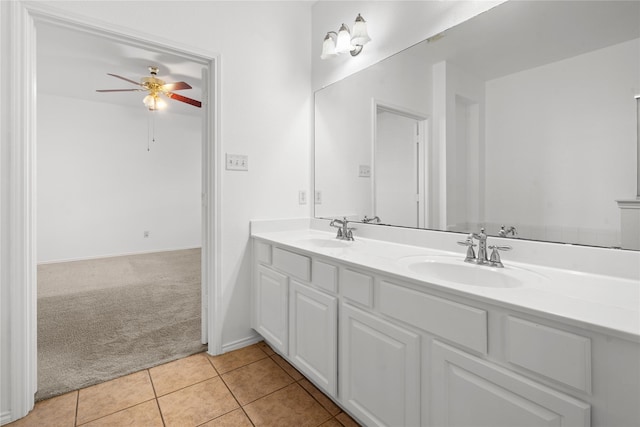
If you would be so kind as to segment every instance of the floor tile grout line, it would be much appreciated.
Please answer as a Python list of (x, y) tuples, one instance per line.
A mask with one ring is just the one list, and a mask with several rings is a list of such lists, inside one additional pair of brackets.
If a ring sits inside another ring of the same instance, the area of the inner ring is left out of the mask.
[(149, 402), (153, 400), (157, 400), (155, 397), (153, 398), (142, 401), (130, 406), (125, 407), (115, 411), (87, 421), (81, 424), (77, 424), (77, 419), (76, 422), (76, 426), (81, 426), (110, 416), (130, 409), (135, 407)]
[[(251, 401), (244, 404), (245, 405), (241, 404), (224, 379), (221, 374), (220, 377), (227, 388), (254, 427), (255, 424), (247, 412), (246, 413), (245, 406), (246, 406), (268, 396), (280, 391), (289, 386), (296, 383), (295, 379), (291, 378), (293, 382), (290, 383), (278, 389), (257, 398)], [(287, 372), (283, 370), (289, 377), (291, 377)], [(275, 364), (281, 369), (283, 369), (279, 365)], [(266, 356), (269, 357), (271, 356)], [(259, 359), (262, 360), (264, 359)], [(247, 366), (249, 365), (244, 365)]]
[(154, 392), (156, 406), (160, 415), (163, 426), (166, 427), (166, 423), (160, 406), (159, 403), (158, 396), (153, 379), (153, 377), (151, 374), (151, 370), (147, 369), (148, 374), (150, 379), (151, 385)]
[[(270, 356), (267, 356), (260, 359), (256, 360), (255, 360), (244, 365), (225, 372), (219, 375), (222, 377), (222, 375), (226, 375), (230, 373), (246, 367), (257, 363), (262, 361), (266, 359), (271, 359), (276, 365), (277, 366), (282, 369)], [(287, 372), (285, 371), (286, 374), (290, 376)]]
[(220, 372), (218, 370), (213, 363), (212, 358), (216, 356), (214, 356), (209, 355), (207, 352), (205, 352), (205, 356), (209, 363), (217, 374), (219, 375), (217, 376), (221, 376)]
[(270, 355), (266, 354), (261, 348), (260, 350), (264, 353), (265, 353), (265, 356), (247, 363), (241, 366), (239, 366), (230, 370), (220, 373), (220, 371), (216, 368), (211, 359), (219, 356), (209, 356), (210, 362), (214, 368), (218, 372), (220, 376), (236, 370), (265, 359), (270, 357)]
[[(338, 414), (334, 415), (333, 415), (312, 393), (299, 383), (302, 382), (300, 381), (306, 380), (315, 388), (326, 397), (335, 405), (335, 403), (318, 388), (310, 381), (305, 377), (303, 376), (304, 377), (296, 382), (306, 393), (310, 395), (315, 402), (316, 402), (333, 418)], [(341, 408), (340, 411), (342, 412)]]
[(243, 405), (239, 402), (236, 396), (235, 396), (226, 382), (222, 377), (222, 375), (220, 375), (221, 380), (227, 389), (247, 418), (251, 424), (255, 427), (255, 424), (248, 414), (245, 410)]
[(159, 399), (179, 391), (181, 391), (190, 387), (200, 384), (218, 377), (221, 377), (218, 375), (214, 375), (214, 376), (195, 382), (190, 384), (171, 391), (161, 395), (157, 395), (156, 399)]
[(80, 390), (79, 389), (75, 391), (76, 395), (75, 416), (74, 414), (74, 426), (77, 426), (78, 418), (79, 400), (79, 394)]
[[(76, 415), (76, 420), (74, 425), (78, 426), (79, 425), (83, 425), (106, 417), (128, 409), (132, 408), (141, 404), (146, 403), (152, 400), (157, 400), (157, 396), (155, 390), (149, 368), (138, 371), (133, 374), (135, 374), (146, 371), (151, 386), (153, 391), (154, 396), (153, 398), (141, 401), (129, 406), (122, 408), (110, 413), (91, 420), (87, 421), (82, 424), (78, 424), (77, 415), (79, 408), (79, 396), (81, 389), (77, 390), (78, 395), (78, 399)], [(114, 380), (110, 380), (106, 382), (113, 381)], [(102, 382), (98, 384), (103, 384)], [(89, 386), (88, 388), (93, 386)]]
[(246, 417), (249, 421), (253, 427), (257, 426), (256, 425), (249, 415), (246, 411), (244, 407), (242, 406), (239, 408), (242, 410)]

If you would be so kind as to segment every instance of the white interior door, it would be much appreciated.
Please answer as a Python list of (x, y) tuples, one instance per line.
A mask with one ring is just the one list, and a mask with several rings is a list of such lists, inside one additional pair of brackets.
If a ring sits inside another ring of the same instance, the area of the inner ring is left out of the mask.
[(374, 213), (385, 223), (410, 227), (417, 227), (424, 226), (425, 199), (424, 194), (425, 145), (423, 139), (423, 120), (394, 111), (378, 108), (376, 114), (376, 127), (374, 173)]

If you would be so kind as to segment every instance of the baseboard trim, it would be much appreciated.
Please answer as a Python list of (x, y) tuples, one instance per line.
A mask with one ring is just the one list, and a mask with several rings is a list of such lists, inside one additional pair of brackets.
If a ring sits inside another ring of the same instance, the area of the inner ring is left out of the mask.
[(222, 348), (222, 352), (223, 354), (228, 352), (249, 346), (258, 342), (262, 341), (262, 337), (255, 333), (252, 336), (248, 337), (228, 343), (223, 343)]
[(4, 425), (9, 423), (13, 421), (12, 418), (11, 412), (10, 411), (6, 411), (1, 413), (0, 414), (0, 425)]
[(113, 254), (100, 255), (84, 257), (64, 259), (43, 261), (36, 264), (39, 265), (51, 264), (69, 262), (89, 260), (118, 257), (125, 256), (142, 255), (156, 253), (168, 252), (185, 250), (196, 249), (201, 249), (201, 247), (183, 247), (177, 248), (163, 249), (144, 251)]

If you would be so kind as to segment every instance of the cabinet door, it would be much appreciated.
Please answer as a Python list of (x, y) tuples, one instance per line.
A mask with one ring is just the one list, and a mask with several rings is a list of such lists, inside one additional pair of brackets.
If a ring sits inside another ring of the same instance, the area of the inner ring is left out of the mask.
[(414, 333), (343, 303), (341, 307), (340, 330), (340, 400), (351, 412), (368, 426), (416, 426), (420, 424), (420, 337)]
[(337, 389), (337, 298), (311, 288), (292, 279), (290, 290), (290, 336), (289, 355), (292, 362), (309, 378), (331, 395), (336, 397)]
[(585, 403), (516, 374), (508, 370), (441, 343), (434, 342), (432, 351), (431, 402), (432, 425), (441, 426), (510, 427), (529, 426), (533, 427), (552, 426), (577, 426), (586, 427), (590, 425), (590, 406)]
[(256, 266), (256, 274), (254, 294), (254, 328), (261, 335), (282, 354), (288, 355), (288, 280), (287, 276), (283, 275), (261, 265)]

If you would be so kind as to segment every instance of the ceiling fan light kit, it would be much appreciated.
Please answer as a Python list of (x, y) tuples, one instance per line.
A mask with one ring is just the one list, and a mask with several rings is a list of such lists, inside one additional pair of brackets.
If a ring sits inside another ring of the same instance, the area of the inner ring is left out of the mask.
[(139, 83), (133, 80), (111, 73), (106, 73), (109, 75), (139, 86), (141, 88), (127, 89), (113, 89), (97, 90), (97, 92), (114, 92), (137, 91), (145, 91), (148, 93), (143, 99), (143, 103), (150, 111), (154, 111), (165, 108), (167, 104), (161, 96), (161, 94), (171, 99), (185, 103), (196, 107), (201, 108), (201, 102), (197, 100), (173, 93), (173, 91), (180, 90), (191, 89), (192, 87), (185, 82), (166, 83), (165, 81), (157, 77), (159, 69), (157, 66), (148, 66), (150, 76), (141, 78)]

